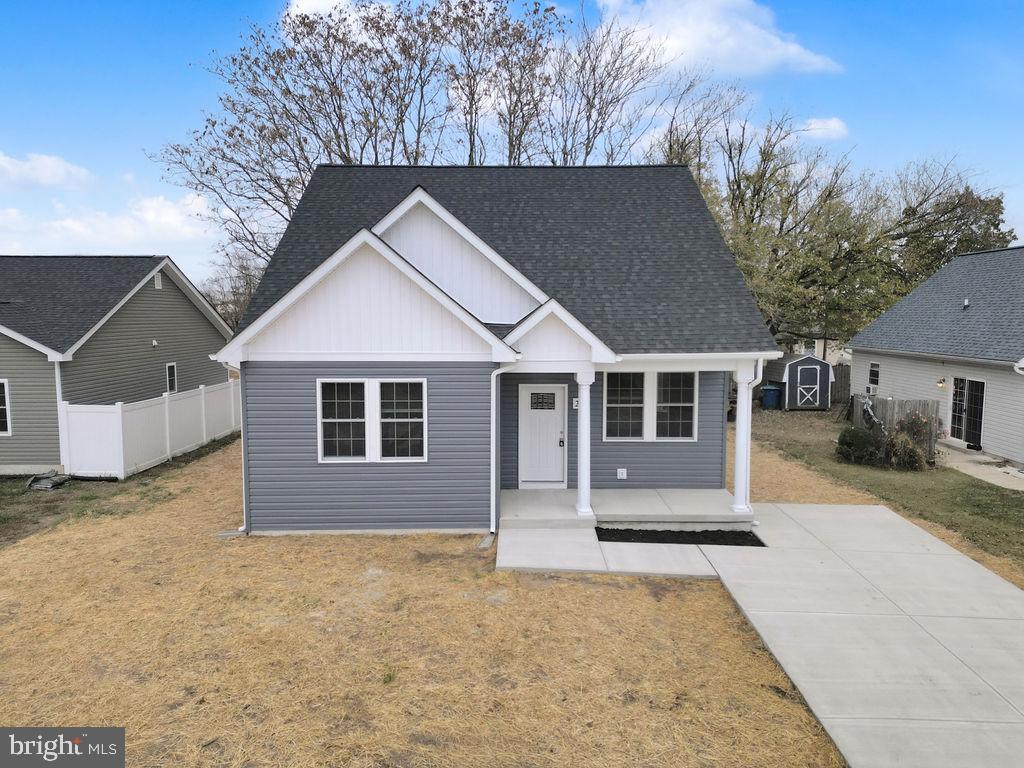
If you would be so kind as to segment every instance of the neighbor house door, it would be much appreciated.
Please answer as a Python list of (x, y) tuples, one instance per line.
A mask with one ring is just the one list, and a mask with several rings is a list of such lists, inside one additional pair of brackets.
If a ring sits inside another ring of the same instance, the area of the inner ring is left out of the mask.
[(950, 436), (956, 439), (961, 440), (971, 446), (981, 447), (985, 386), (985, 382), (957, 377), (954, 381), (950, 425)]
[(820, 368), (816, 366), (798, 366), (797, 373), (797, 407), (810, 408), (818, 407), (820, 387)]
[(567, 476), (567, 450), (566, 446), (567, 416), (567, 385), (523, 385), (519, 386), (518, 460), (520, 488), (565, 488)]

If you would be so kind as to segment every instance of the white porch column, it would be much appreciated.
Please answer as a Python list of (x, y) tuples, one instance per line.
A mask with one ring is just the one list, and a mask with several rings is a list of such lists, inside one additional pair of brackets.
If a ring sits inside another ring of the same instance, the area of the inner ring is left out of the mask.
[(579, 517), (593, 518), (594, 514), (591, 504), (591, 468), (590, 464), (591, 432), (590, 420), (591, 412), (590, 387), (595, 379), (595, 371), (576, 372), (575, 377), (578, 387), (577, 442), (578, 455), (577, 460), (578, 475), (577, 479), (578, 493), (576, 508)]
[(752, 514), (750, 503), (750, 452), (752, 405), (752, 391), (756, 381), (754, 363), (740, 367), (736, 372), (737, 395), (735, 429), (734, 480), (734, 498), (731, 506), (732, 512)]

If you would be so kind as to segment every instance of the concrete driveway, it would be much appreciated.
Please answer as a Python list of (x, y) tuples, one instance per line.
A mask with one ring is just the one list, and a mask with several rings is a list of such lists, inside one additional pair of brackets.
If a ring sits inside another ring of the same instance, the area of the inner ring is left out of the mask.
[(701, 547), (739, 606), (801, 692), (853, 768), (933, 768), (977, 766), (1004, 768), (1024, 765), (1024, 592), (884, 507), (755, 504), (758, 534), (769, 547)]

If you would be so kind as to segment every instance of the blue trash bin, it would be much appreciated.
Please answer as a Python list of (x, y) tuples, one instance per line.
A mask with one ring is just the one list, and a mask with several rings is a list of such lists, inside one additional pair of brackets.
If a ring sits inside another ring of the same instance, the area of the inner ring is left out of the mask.
[(762, 386), (762, 410), (779, 410), (782, 406), (782, 390), (780, 386), (773, 384), (766, 384)]

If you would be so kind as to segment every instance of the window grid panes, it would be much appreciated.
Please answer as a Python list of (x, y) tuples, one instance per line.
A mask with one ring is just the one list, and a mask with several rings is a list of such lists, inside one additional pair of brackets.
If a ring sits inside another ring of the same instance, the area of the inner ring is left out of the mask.
[(869, 370), (869, 385), (878, 386), (880, 378), (880, 367), (878, 363), (870, 363)]
[(606, 373), (606, 438), (643, 439), (643, 415), (644, 373)]
[(693, 438), (694, 432), (695, 392), (695, 373), (657, 373), (657, 384), (656, 438), (679, 439)]
[(382, 458), (422, 458), (424, 454), (424, 406), (422, 382), (380, 382), (381, 452)]
[(6, 382), (0, 382), (0, 433), (6, 433), (10, 431), (9, 408), (8, 403)]
[(174, 393), (177, 391), (176, 378), (176, 364), (169, 364), (166, 368), (166, 378), (167, 392)]
[(361, 382), (322, 382), (320, 387), (322, 431), (322, 450), (324, 458), (362, 458), (366, 457), (365, 442), (365, 385)]

